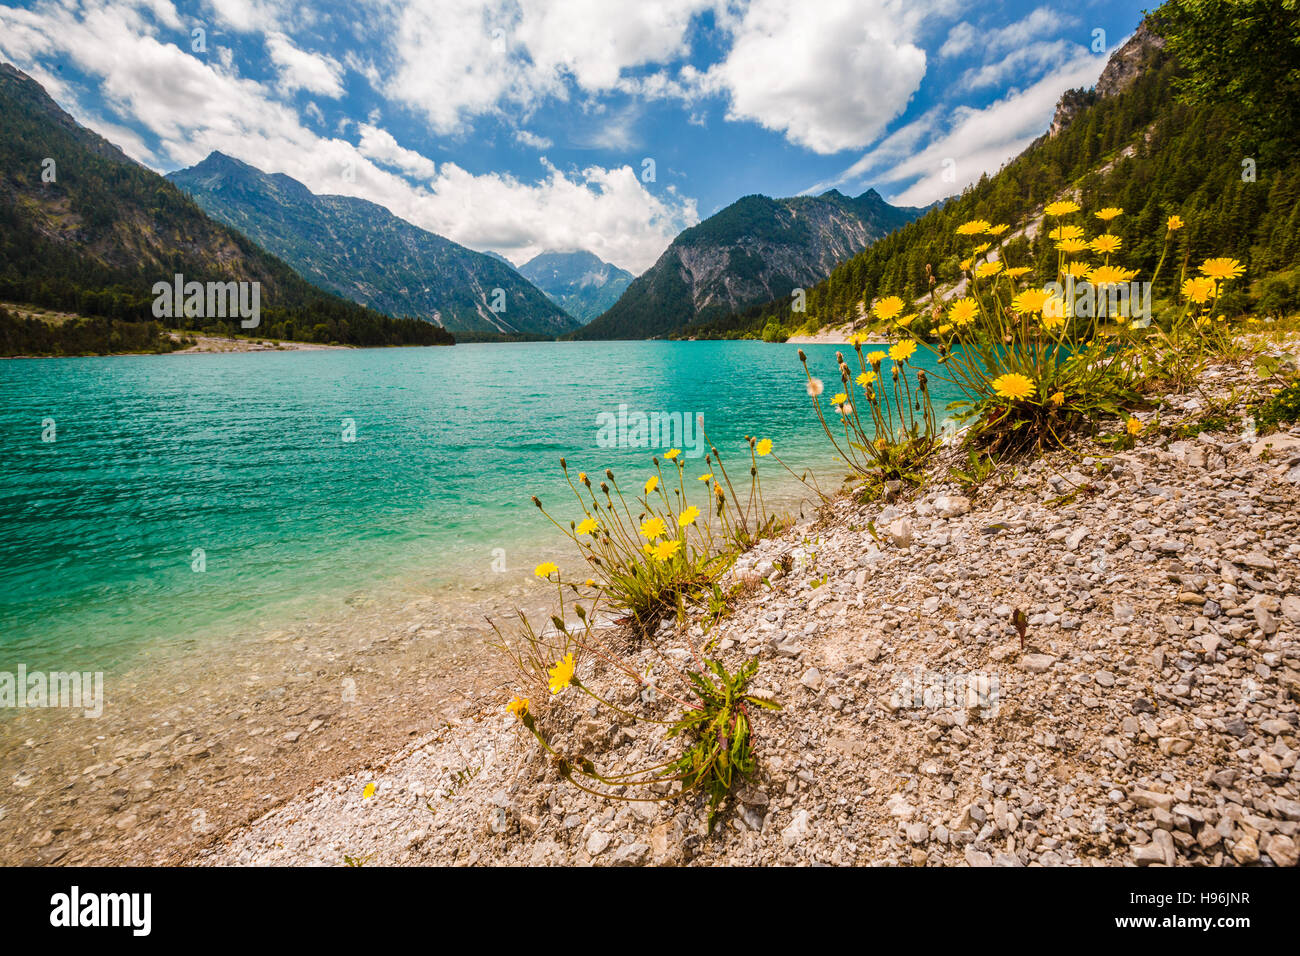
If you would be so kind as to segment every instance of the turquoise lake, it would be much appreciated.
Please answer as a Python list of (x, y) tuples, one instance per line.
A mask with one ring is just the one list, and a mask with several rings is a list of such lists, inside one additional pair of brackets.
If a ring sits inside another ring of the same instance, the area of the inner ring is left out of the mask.
[[(601, 414), (620, 410), (702, 415), (711, 440), (737, 465), (746, 433), (768, 438), (791, 468), (814, 467), (823, 488), (836, 488), (842, 476), (810, 405), (795, 346), (749, 342), (630, 342), (456, 346), (451, 348), (349, 350), (17, 360), (0, 363), (0, 666), (113, 667), (143, 644), (220, 639), (221, 633), (342, 609), (348, 597), (405, 587), (520, 579), (564, 542), (529, 501), (535, 493), (561, 518), (577, 514), (557, 461), (596, 475), (611, 467), (629, 489), (649, 475), (652, 449), (600, 446)], [(815, 374), (836, 392), (835, 346), (804, 346)], [(763, 478), (771, 495), (798, 489), (777, 463), (765, 458)], [(937, 410), (957, 395), (933, 379)], [(686, 462), (688, 478), (706, 470), (699, 459)]]

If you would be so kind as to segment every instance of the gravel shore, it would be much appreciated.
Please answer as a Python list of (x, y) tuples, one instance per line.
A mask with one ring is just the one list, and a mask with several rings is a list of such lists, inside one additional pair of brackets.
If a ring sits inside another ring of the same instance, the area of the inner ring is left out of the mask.
[[(1243, 432), (1240, 401), (1226, 431), (1174, 432), (1207, 413), (1201, 397), (1169, 396), (1131, 451), (1086, 443), (1021, 469), (1006, 468), (976, 491), (941, 482), (866, 505), (841, 496), (819, 516), (744, 555), (730, 573), (751, 590), (717, 630), (728, 666), (759, 658), (758, 685), (784, 704), (784, 711), (755, 716), (759, 770), (736, 795), (710, 836), (699, 797), (628, 803), (589, 796), (560, 779), (530, 735), (494, 700), (359, 772), (328, 782), (215, 839), (188, 861), (195, 864), (642, 864), (1040, 865), (1297, 865), (1300, 821), (1300, 429), (1261, 438)], [(539, 718), (562, 750), (599, 755), (611, 770), (654, 764), (669, 752), (657, 727), (616, 725), (573, 695), (566, 706), (539, 707)], [(1210, 394), (1261, 387), (1245, 366), (1209, 370), (1202, 385)], [(587, 661), (582, 680), (622, 701), (636, 694)], [(685, 652), (684, 636), (666, 627), (656, 639)], [(1028, 619), (1023, 649), (1012, 616), (1022, 608)], [(648, 666), (649, 651), (628, 651)]]

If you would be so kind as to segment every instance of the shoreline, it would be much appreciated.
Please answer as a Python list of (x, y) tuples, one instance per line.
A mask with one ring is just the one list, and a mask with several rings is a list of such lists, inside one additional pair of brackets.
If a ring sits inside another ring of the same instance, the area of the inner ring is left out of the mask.
[[(194, 864), (543, 864), (1204, 865), (1295, 864), (1300, 832), (1300, 593), (1300, 427), (1250, 443), (1231, 431), (1149, 441), (1122, 453), (1081, 441), (973, 496), (941, 479), (909, 497), (863, 505), (841, 495), (828, 510), (740, 557), (730, 581), (771, 580), (741, 602), (716, 632), (729, 664), (755, 656), (761, 683), (786, 709), (757, 718), (761, 770), (740, 789), (715, 836), (706, 835), (701, 800), (622, 804), (589, 796), (559, 780), (529, 735), (502, 711), (508, 689), (394, 750), (372, 749), (369, 767), (327, 780), (219, 835), (185, 861)], [(662, 739), (642, 729), (614, 740), (600, 724), (536, 701), (553, 738), (602, 751), (617, 772), (662, 756)], [(922, 698), (920, 682), (975, 673), (997, 678), (998, 702)], [(1195, 395), (1167, 396), (1161, 426), (1194, 422), (1206, 411)], [(1205, 377), (1217, 394), (1253, 382), (1246, 368), (1219, 368)], [(1023, 652), (1009, 619), (1014, 607), (1025, 606), (1030, 624)], [(609, 672), (593, 668), (582, 680), (608, 694), (618, 692)]]

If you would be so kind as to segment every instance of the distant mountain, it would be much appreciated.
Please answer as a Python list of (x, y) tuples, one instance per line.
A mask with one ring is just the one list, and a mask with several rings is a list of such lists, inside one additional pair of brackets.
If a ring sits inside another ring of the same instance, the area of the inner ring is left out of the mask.
[(426, 319), (454, 331), (555, 336), (573, 330), (578, 324), (507, 264), (494, 257), (479, 253), (406, 222), (377, 204), (354, 197), (314, 194), (303, 184), (283, 174), (269, 174), (216, 151), (198, 165), (169, 174), (167, 178), (191, 195), (208, 214), (240, 230), (286, 261), (313, 284), (389, 314)]
[(853, 199), (833, 190), (819, 196), (776, 199), (754, 194), (741, 199), (678, 236), (651, 269), (632, 282), (618, 301), (606, 312), (574, 334), (574, 338), (601, 339), (645, 338), (666, 335), (691, 324), (789, 294), (793, 289), (810, 287), (825, 278), (837, 264), (920, 215), (924, 210), (889, 205), (873, 189)]
[(483, 254), (499, 261), (518, 271), (514, 263), (507, 257), (493, 250), (485, 250)]
[(585, 251), (562, 252), (546, 250), (520, 267), (518, 271), (577, 321), (585, 324), (605, 311), (616, 302), (634, 278), (632, 274), (600, 259), (592, 253)]
[[(154, 284), (182, 274), (187, 282), (260, 282), (261, 321), (254, 335), (371, 345), (451, 342), (451, 337), (422, 323), (400, 322), (313, 287), (285, 264), (233, 229), (208, 217), (190, 198), (63, 111), (33, 79), (11, 65), (0, 63), (0, 300), (34, 304), (122, 324), (153, 323)], [(172, 326), (226, 332), (247, 331), (228, 319), (190, 317), (164, 323)], [(102, 351), (113, 350), (112, 336), (143, 344), (140, 328), (122, 332), (100, 322)], [(22, 352), (27, 346), (26, 332), (8, 326), (6, 352)], [(85, 343), (95, 336), (69, 335), (68, 343)]]

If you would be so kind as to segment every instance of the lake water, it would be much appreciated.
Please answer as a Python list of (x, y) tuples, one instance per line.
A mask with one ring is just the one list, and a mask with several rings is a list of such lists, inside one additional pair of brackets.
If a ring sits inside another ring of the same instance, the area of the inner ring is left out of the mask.
[[(598, 474), (612, 467), (628, 489), (644, 481), (654, 449), (609, 447), (601, 413), (667, 412), (702, 417), (711, 439), (725, 455), (741, 456), (746, 433), (769, 438), (792, 468), (815, 467), (824, 486), (835, 487), (840, 476), (810, 407), (794, 346), (744, 342), (459, 345), (439, 348), (47, 359), (0, 362), (0, 671), (22, 660), (29, 667), (112, 668), (144, 645), (184, 642), (339, 610), (358, 595), (377, 596), (390, 589), (518, 582), (561, 541), (529, 501), (536, 493), (562, 518), (573, 509), (556, 463)], [(805, 347), (829, 394), (836, 386), (833, 345)], [(770, 490), (792, 486), (783, 469), (765, 458), (763, 476)], [(687, 475), (705, 471), (701, 460), (687, 462)]]

